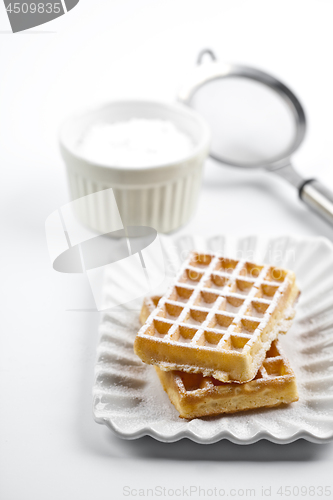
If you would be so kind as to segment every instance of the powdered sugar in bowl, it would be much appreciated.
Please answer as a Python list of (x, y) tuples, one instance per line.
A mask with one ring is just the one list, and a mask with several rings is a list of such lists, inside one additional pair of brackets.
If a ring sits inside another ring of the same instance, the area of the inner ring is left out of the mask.
[[(209, 150), (210, 133), (207, 125), (198, 113), (179, 104), (170, 104), (146, 101), (116, 101), (70, 118), (62, 126), (60, 132), (60, 147), (67, 169), (71, 196), (73, 200), (89, 194), (112, 187), (124, 225), (139, 225), (152, 227), (161, 232), (170, 232), (185, 224), (193, 214), (199, 193), (203, 165)], [(108, 217), (108, 206), (103, 207), (91, 205), (85, 223), (98, 230), (102, 229), (99, 219), (101, 212), (104, 220)]]

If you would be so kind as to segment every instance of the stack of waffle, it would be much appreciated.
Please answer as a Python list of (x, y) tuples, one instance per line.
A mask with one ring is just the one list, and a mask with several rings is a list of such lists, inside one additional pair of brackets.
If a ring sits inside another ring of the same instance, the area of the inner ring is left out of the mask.
[(154, 297), (145, 300), (141, 312), (142, 327), (136, 337), (134, 347), (136, 354), (146, 363), (154, 365), (161, 382), (170, 399), (183, 418), (193, 418), (256, 408), (277, 406), (282, 403), (290, 403), (298, 399), (295, 375), (282, 352), (277, 339), (279, 334), (287, 332), (291, 325), (295, 312), (293, 308), (299, 294), (294, 273), (288, 270), (241, 260), (228, 259), (220, 255), (193, 252), (184, 264), (173, 285), (162, 298)]

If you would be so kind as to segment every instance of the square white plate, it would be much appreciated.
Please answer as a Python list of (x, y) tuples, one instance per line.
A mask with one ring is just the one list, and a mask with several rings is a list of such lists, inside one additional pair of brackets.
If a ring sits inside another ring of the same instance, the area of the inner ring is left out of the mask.
[(168, 284), (190, 249), (218, 251), (230, 257), (240, 258), (282, 266), (294, 270), (302, 293), (297, 309), (296, 319), (290, 331), (281, 338), (281, 343), (296, 374), (300, 398), (298, 402), (273, 409), (254, 410), (235, 414), (189, 420), (181, 419), (160, 384), (153, 367), (143, 364), (133, 351), (133, 341), (140, 326), (139, 321), (140, 302), (105, 313), (101, 322), (95, 382), (93, 390), (93, 409), (96, 422), (108, 425), (119, 437), (133, 439), (148, 435), (164, 442), (170, 442), (185, 438), (201, 443), (212, 443), (224, 439), (240, 444), (250, 444), (264, 438), (276, 443), (289, 443), (301, 438), (317, 443), (326, 442), (333, 439), (333, 245), (324, 238), (295, 239), (290, 237), (272, 238), (251, 237), (239, 239), (232, 237), (218, 236), (206, 239), (190, 236), (176, 238), (160, 237), (165, 256), (167, 276), (163, 288)]

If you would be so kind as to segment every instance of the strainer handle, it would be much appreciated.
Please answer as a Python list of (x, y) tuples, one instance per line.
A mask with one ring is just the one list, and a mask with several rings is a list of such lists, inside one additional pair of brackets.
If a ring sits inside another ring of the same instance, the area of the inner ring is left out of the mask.
[(309, 179), (304, 181), (299, 189), (299, 193), (301, 200), (311, 208), (315, 212), (328, 222), (333, 225), (333, 192), (328, 189), (321, 183), (315, 179)]

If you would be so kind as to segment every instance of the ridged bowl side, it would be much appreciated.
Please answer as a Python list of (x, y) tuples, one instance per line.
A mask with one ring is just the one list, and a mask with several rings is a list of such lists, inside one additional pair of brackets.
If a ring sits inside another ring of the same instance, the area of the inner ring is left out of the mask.
[[(191, 172), (167, 182), (155, 185), (134, 187), (116, 186), (111, 183), (96, 181), (68, 169), (68, 178), (72, 200), (106, 189), (112, 188), (117, 202), (118, 209), (124, 225), (133, 226), (137, 225), (154, 227), (160, 232), (164, 233), (172, 231), (185, 224), (193, 214), (197, 201), (201, 182), (202, 162), (191, 170)], [(86, 213), (80, 215), (83, 222), (93, 228), (103, 232), (105, 227), (113, 227), (112, 218), (113, 212), (109, 210), (102, 196), (95, 203), (86, 207)]]

